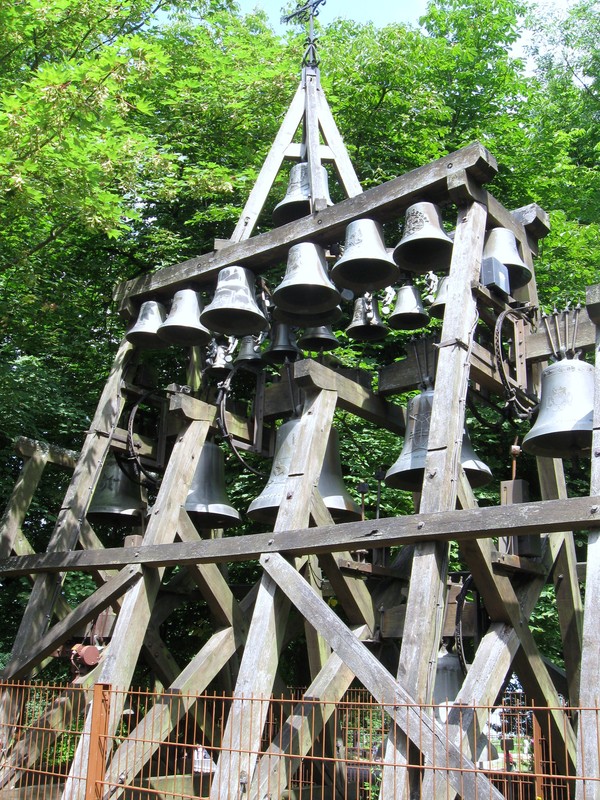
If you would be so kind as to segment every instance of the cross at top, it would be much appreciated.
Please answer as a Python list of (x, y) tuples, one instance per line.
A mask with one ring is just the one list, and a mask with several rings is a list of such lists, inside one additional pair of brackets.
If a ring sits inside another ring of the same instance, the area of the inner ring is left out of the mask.
[(287, 15), (281, 16), (281, 22), (286, 23), (295, 20), (303, 23), (309, 21), (309, 34), (306, 43), (307, 46), (304, 54), (302, 63), (303, 67), (317, 67), (319, 62), (317, 56), (317, 40), (314, 29), (314, 19), (319, 13), (319, 6), (325, 4), (326, 0), (310, 0), (298, 6), (295, 11)]

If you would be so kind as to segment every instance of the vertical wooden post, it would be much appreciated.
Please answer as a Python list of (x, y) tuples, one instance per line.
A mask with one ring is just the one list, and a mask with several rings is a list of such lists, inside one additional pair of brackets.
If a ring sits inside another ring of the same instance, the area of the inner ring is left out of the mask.
[(94, 685), (92, 701), (89, 752), (87, 771), (85, 800), (100, 800), (103, 794), (102, 785), (106, 764), (108, 737), (108, 728), (110, 709), (110, 695), (111, 685), (98, 683)]
[[(584, 611), (582, 658), (580, 680), (580, 703), (582, 710), (579, 718), (577, 756), (577, 775), (576, 800), (586, 800), (597, 797), (600, 774), (600, 754), (598, 738), (598, 706), (600, 691), (600, 627), (598, 623), (598, 597), (600, 593), (600, 533), (592, 530), (588, 537), (585, 602)], [(600, 285), (588, 288), (587, 296), (588, 312), (596, 325), (593, 433), (592, 443), (590, 492), (592, 496), (600, 493)], [(596, 513), (600, 514), (600, 509), (596, 508)]]

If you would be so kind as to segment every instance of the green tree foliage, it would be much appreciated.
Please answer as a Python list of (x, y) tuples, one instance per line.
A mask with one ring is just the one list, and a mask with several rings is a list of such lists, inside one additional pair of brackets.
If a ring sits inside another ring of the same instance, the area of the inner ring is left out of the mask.
[[(299, 81), (305, 33), (299, 27), (278, 38), (260, 13), (242, 16), (234, 3), (227, 0), (30, 0), (0, 6), (0, 500), (6, 500), (19, 470), (11, 453), (11, 438), (23, 434), (77, 448), (86, 429), (124, 326), (111, 302), (113, 284), (212, 249), (214, 239), (229, 236)], [(491, 189), (510, 209), (538, 201), (551, 214), (553, 233), (544, 240), (537, 268), (540, 296), (545, 307), (581, 300), (584, 286), (598, 281), (600, 201), (598, 142), (599, 4), (589, 0), (574, 5), (564, 20), (545, 19), (540, 31), (541, 11), (516, 0), (431, 0), (419, 27), (396, 24), (381, 28), (338, 19), (319, 30), (323, 87), (365, 189), (479, 139), (498, 157), (500, 171)], [(377, 469), (394, 462), (402, 444), (392, 435), (380, 435), (349, 414), (338, 413), (344, 464), (353, 465), (348, 483), (353, 489), (365, 479), (371, 487), (365, 501), (371, 516), (375, 503)], [(395, 334), (385, 344), (358, 346), (342, 336), (343, 348), (337, 354), (346, 365), (374, 370), (401, 358), (411, 345), (404, 334)], [(28, 536), (41, 548), (54, 522), (49, 509), (57, 509), (64, 489), (64, 478), (49, 478), (28, 521)], [(498, 460), (498, 454), (507, 453), (515, 431), (493, 421), (492, 431), (469, 417), (476, 449)], [(232, 497), (244, 508), (262, 484), (231, 461)], [(165, 383), (185, 379), (185, 353), (157, 360)], [(383, 489), (382, 514), (409, 513), (410, 495)], [(287, 170), (282, 170), (257, 229), (270, 227), (270, 211), (286, 190)], [(530, 54), (518, 47), (523, 31), (536, 29)], [(24, 584), (11, 584), (9, 605), (22, 603)], [(499, 455), (496, 474), (508, 477), (509, 456)], [(389, 245), (400, 234), (397, 226), (388, 226)], [(245, 385), (237, 388), (238, 401), (247, 398)], [(482, 503), (496, 500), (482, 492)]]

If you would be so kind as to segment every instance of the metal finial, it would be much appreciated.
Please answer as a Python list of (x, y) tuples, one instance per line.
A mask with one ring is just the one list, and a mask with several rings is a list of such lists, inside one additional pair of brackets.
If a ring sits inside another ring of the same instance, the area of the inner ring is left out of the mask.
[(295, 11), (287, 15), (281, 16), (281, 23), (285, 24), (295, 20), (301, 23), (309, 22), (309, 33), (308, 38), (305, 43), (306, 47), (302, 62), (302, 67), (317, 67), (319, 63), (317, 55), (317, 45), (318, 37), (316, 37), (314, 27), (314, 19), (319, 15), (319, 5), (325, 5), (326, 0), (310, 0), (298, 6)]

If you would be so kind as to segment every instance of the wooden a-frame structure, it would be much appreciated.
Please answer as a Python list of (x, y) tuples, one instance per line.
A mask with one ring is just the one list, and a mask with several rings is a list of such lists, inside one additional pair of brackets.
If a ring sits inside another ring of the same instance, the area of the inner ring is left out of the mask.
[[(456, 223), (446, 311), (437, 352), (437, 367), (424, 482), (413, 516), (335, 525), (316, 487), (335, 410), (341, 408), (401, 436), (406, 428), (406, 409), (386, 399), (418, 387), (421, 378), (415, 354), (379, 370), (377, 393), (341, 371), (308, 358), (290, 365), (291, 379), (303, 399), (298, 443), (272, 533), (202, 539), (183, 507), (201, 448), (217, 424), (217, 406), (174, 384), (166, 390), (168, 427), (174, 441), (142, 541), (122, 548), (105, 548), (85, 516), (107, 454), (128, 447), (121, 417), (128, 393), (136, 391), (129, 368), (135, 348), (123, 340), (79, 455), (20, 440), (25, 466), (2, 521), (0, 576), (31, 575), (32, 591), (3, 679), (14, 680), (35, 674), (61, 645), (107, 608), (117, 613), (109, 644), (98, 666), (75, 680), (82, 690), (96, 682), (127, 690), (138, 658), (142, 655), (167, 690), (120, 746), (106, 770), (116, 799), (152, 755), (154, 745), (135, 749), (147, 730), (167, 738), (179, 719), (193, 709), (187, 694), (199, 694), (220, 675), (227, 675), (234, 695), (212, 791), (213, 800), (238, 797), (243, 773), (249, 798), (264, 800), (269, 786), (287, 787), (291, 776), (275, 741), (258, 759), (267, 703), (246, 712), (256, 698), (269, 698), (278, 682), (278, 665), (292, 605), (304, 620), (311, 681), (306, 696), (336, 703), (355, 678), (385, 707), (393, 723), (384, 753), (382, 798), (409, 796), (404, 764), (445, 764), (444, 774), (425, 770), (421, 796), (501, 797), (484, 775), (473, 770), (478, 719), (473, 707), (493, 704), (513, 670), (534, 702), (555, 709), (559, 706), (558, 675), (540, 655), (527, 621), (546, 582), (554, 582), (566, 670), (560, 688), (572, 706), (597, 707), (600, 634), (594, 607), (600, 576), (600, 366), (597, 362), (590, 498), (568, 498), (561, 460), (538, 458), (541, 501), (480, 508), (459, 462), (468, 390), (506, 396), (494, 352), (474, 339), (477, 318), (492, 325), (504, 311), (515, 332), (504, 365), (512, 390), (524, 397), (539, 393), (540, 370), (552, 353), (547, 337), (524, 316), (510, 314), (516, 303), (537, 305), (535, 278), (506, 301), (479, 285), (485, 231), (496, 226), (513, 231), (529, 269), (548, 228), (546, 213), (535, 205), (509, 212), (485, 187), (498, 170), (494, 157), (478, 142), (363, 193), (321, 88), (317, 67), (307, 68), (231, 239), (216, 242), (214, 251), (117, 286), (115, 299), (132, 315), (144, 299), (170, 297), (179, 287), (210, 285), (224, 266), (240, 264), (262, 275), (295, 244), (306, 240), (325, 245), (342, 240), (348, 223), (367, 216), (383, 223), (396, 219), (417, 199), (456, 207)], [(445, 613), (449, 542), (456, 541), (483, 600), (490, 621), (443, 729), (411, 703), (430, 703)], [(160, 637), (159, 626), (174, 608), (161, 592), (166, 568), (178, 564), (210, 608), (214, 632), (187, 666), (178, 665)], [(284, 158), (309, 162), (312, 214), (257, 236), (251, 234)], [(577, 727), (552, 713), (545, 734), (560, 743), (553, 751), (566, 762), (557, 766), (591, 779), (577, 782), (577, 798), (598, 796), (593, 778), (600, 778), (594, 714), (581, 712)], [(20, 525), (47, 462), (73, 468), (73, 476), (46, 552), (35, 555), (24, 539)], [(256, 425), (284, 417), (294, 410), (284, 383), (273, 383), (261, 397), (261, 415), (252, 420), (226, 410), (228, 431), (241, 446), (253, 447)], [(389, 671), (365, 644), (381, 627), (381, 611), (397, 607), (404, 587), (408, 587), (401, 621), (389, 636), (401, 643), (396, 674)], [(385, 581), (370, 589), (351, 552), (399, 545), (404, 572), (388, 570)], [(588, 288), (588, 302), (575, 333), (577, 350), (600, 353), (600, 286)], [(220, 567), (223, 563), (261, 558), (262, 578), (243, 600), (236, 599)], [(74, 609), (60, 595), (61, 580), (70, 569), (91, 573), (98, 589)], [(7, 755), (0, 770), (0, 788), (15, 785), (18, 767), (38, 757), (22, 739)], [(580, 594), (573, 536), (575, 530), (589, 530), (585, 616)], [(73, 776), (85, 774), (88, 739), (83, 736), (63, 796), (84, 799), (86, 789)], [(525, 558), (495, 544), (499, 537), (539, 536), (539, 555)], [(320, 163), (331, 163), (348, 198), (328, 208)], [(305, 756), (314, 742), (300, 735), (301, 703), (289, 719), (287, 750)], [(344, 620), (323, 600), (316, 575), (326, 576), (343, 611)], [(10, 731), (13, 711), (9, 688), (1, 701), (2, 726)], [(129, 749), (128, 774), (113, 774), (111, 765)], [(152, 463), (157, 445), (138, 436), (137, 447)], [(110, 729), (115, 730), (122, 708), (111, 709)]]

